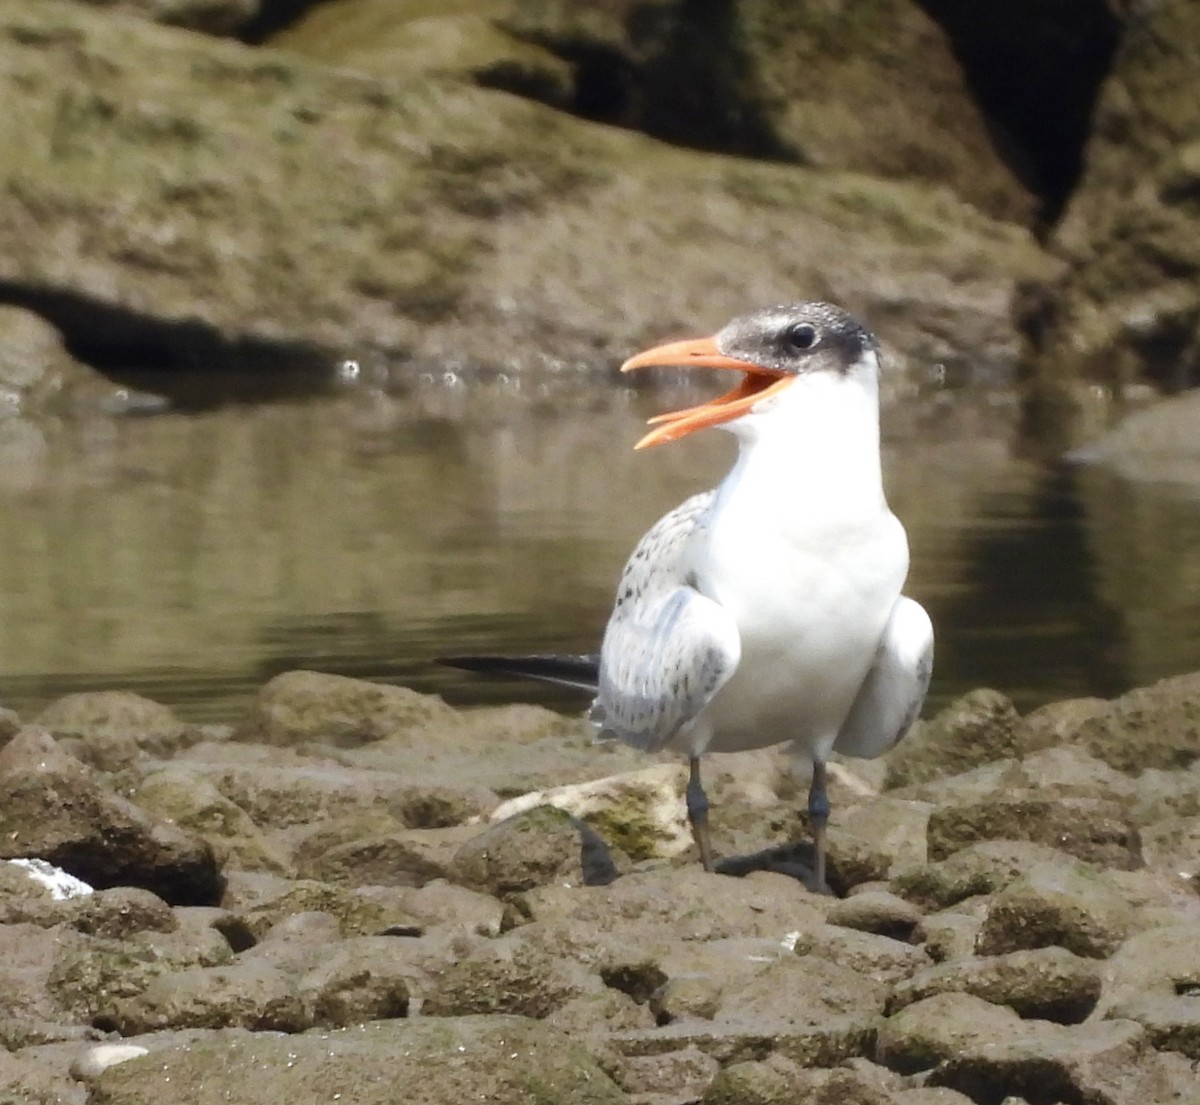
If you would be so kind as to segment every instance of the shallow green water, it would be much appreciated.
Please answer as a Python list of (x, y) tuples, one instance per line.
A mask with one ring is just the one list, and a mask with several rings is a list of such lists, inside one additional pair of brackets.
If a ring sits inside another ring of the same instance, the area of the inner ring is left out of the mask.
[[(545, 393), (496, 382), (470, 387), (432, 379), (404, 394), (355, 392), (329, 397), (110, 421), (0, 422), (0, 702), (31, 718), (45, 702), (69, 691), (114, 687), (139, 690), (198, 720), (235, 720), (259, 685), (277, 671), (305, 667), (401, 682), (466, 703), (516, 697), (569, 707), (579, 704), (546, 688), (488, 683), (429, 665), (428, 658), (450, 651), (590, 650), (600, 638), (617, 572), (637, 536), (667, 507), (718, 478), (731, 456), (733, 440), (718, 432), (641, 454), (630, 451), (644, 417), (678, 400), (567, 380)], [(1200, 667), (1200, 504), (1177, 490), (1129, 487), (1093, 471), (1081, 479), (1012, 460), (1002, 442), (1003, 409), (990, 402), (952, 398), (935, 408), (897, 405), (886, 411), (888, 494), (909, 530), (913, 554), (909, 591), (931, 610), (939, 635), (932, 704), (979, 685), (997, 686), (1025, 708), (1062, 695), (1109, 694), (1160, 676)]]

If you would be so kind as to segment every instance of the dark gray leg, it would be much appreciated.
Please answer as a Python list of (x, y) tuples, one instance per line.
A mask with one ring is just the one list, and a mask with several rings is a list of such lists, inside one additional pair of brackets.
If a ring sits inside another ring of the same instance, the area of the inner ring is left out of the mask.
[(815, 884), (813, 889), (819, 893), (830, 893), (826, 880), (826, 826), (830, 811), (830, 807), (826, 790), (827, 774), (825, 762), (814, 761), (812, 779), (809, 792), (808, 811), (816, 856), (814, 876)]
[(687, 814), (694, 838), (699, 850), (704, 869), (710, 872), (714, 871), (712, 852), (708, 824), (709, 803), (701, 782), (700, 771), (700, 757), (694, 756), (689, 759), (689, 778), (686, 791), (686, 804)]

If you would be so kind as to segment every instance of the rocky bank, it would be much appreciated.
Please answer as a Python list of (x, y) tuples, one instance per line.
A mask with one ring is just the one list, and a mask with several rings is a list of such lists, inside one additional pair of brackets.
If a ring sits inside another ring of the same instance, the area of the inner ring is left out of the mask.
[(1061, 446), (1098, 427), (1132, 385), (1175, 390), (1195, 382), (1198, 333), (1196, 171), (1200, 26), (1192, 0), (1115, 4), (1094, 0), (989, 7), (942, 0), (796, 5), (783, 0), (464, 0), (447, 6), (372, 0), (123, 0), (111, 3), (0, 0), (0, 96), (14, 107), (0, 133), (0, 304), (36, 315), (60, 340), (40, 373), (14, 372), (0, 359), (0, 395), (8, 407), (33, 412), (77, 405), (123, 408), (129, 396), (100, 394), (84, 363), (117, 377), (133, 368), (158, 374), (153, 389), (170, 396), (178, 369), (327, 386), (343, 358), (371, 366), (370, 378), (401, 378), (416, 366), (507, 372), (609, 367), (642, 341), (718, 324), (752, 306), (800, 297), (833, 299), (868, 318), (898, 361), (945, 380), (1023, 381), (1027, 429)]
[(807, 853), (799, 787), (777, 751), (711, 759), (717, 850), (746, 858), (743, 877), (705, 874), (691, 856), (682, 812), (683, 765), (592, 742), (585, 722), (521, 706), (462, 712), (403, 688), (297, 671), (266, 684), (251, 716), (236, 726), (187, 726), (162, 706), (120, 691), (67, 696), (26, 722), (7, 712), (0, 724), (0, 1101), (31, 1105), (187, 1103), (620, 1102), (665, 1105), (804, 1101), (875, 1105), (1185, 1104), (1200, 1097), (1200, 675), (1179, 677), (1114, 699), (1059, 702), (1022, 718), (1000, 693), (978, 690), (923, 724), (884, 762), (838, 764), (834, 772), (831, 878), (839, 897), (817, 896), (779, 867), (802, 871)]

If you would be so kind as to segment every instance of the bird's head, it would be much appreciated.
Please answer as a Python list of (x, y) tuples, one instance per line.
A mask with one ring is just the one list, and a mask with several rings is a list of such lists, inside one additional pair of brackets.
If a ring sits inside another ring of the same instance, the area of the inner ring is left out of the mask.
[(704, 427), (726, 426), (751, 414), (766, 412), (795, 382), (819, 373), (841, 378), (866, 374), (873, 380), (878, 369), (877, 344), (872, 334), (842, 309), (819, 301), (765, 308), (734, 319), (714, 336), (666, 343), (633, 356), (620, 367), (622, 372), (649, 366), (676, 366), (730, 369), (744, 374), (736, 388), (704, 404), (656, 416), (648, 421), (655, 428), (637, 443), (636, 449), (673, 441)]

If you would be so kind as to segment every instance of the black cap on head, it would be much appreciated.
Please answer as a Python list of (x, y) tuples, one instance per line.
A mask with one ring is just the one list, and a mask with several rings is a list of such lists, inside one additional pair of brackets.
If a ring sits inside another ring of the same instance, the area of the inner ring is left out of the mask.
[(878, 352), (877, 342), (870, 331), (840, 307), (822, 302), (805, 302), (765, 308), (737, 318), (725, 326), (716, 337), (716, 345), (723, 354), (757, 364), (771, 371), (793, 374), (821, 371), (847, 372), (867, 351)]

